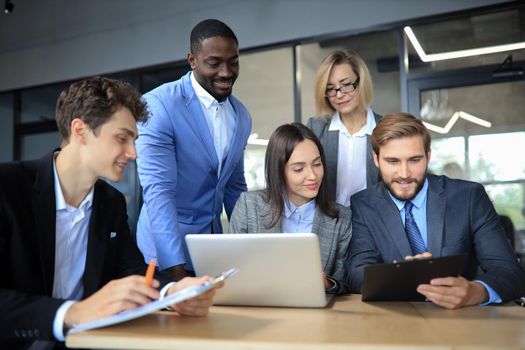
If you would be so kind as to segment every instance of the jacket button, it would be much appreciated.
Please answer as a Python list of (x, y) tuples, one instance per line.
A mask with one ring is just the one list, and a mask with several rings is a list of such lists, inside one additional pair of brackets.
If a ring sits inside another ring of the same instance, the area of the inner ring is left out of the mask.
[(30, 330), (28, 330), (28, 335), (29, 337), (33, 337), (34, 335), (33, 336), (33, 332), (30, 328)]
[(15, 330), (14, 333), (16, 337), (20, 337), (20, 334), (18, 330)]
[(23, 338), (27, 337), (27, 334), (25, 330), (23, 330), (21, 331), (21, 335)]
[(40, 334), (38, 329), (35, 329), (33, 332), (35, 337), (38, 337)]

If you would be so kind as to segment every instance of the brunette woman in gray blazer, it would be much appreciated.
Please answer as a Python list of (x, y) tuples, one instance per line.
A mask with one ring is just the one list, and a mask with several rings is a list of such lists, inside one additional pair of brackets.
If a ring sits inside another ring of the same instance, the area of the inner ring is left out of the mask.
[(325, 172), (325, 161), (322, 145), (310, 129), (299, 123), (281, 125), (271, 136), (265, 156), (265, 171), (267, 187), (263, 190), (242, 193), (233, 211), (230, 222), (230, 233), (280, 233), (313, 232), (319, 236), (322, 266), (325, 273), (325, 288), (327, 292), (337, 294), (346, 292), (347, 288), (344, 283), (345, 269), (344, 264), (352, 231), (350, 208), (341, 206), (330, 200), (327, 191)]
[(327, 162), (327, 177), (328, 191), (331, 199), (344, 206), (350, 206), (350, 196), (359, 191), (371, 186), (379, 181), (378, 171), (373, 161), (370, 135), (381, 117), (373, 112), (370, 107), (373, 97), (373, 88), (371, 76), (363, 59), (356, 52), (339, 50), (331, 53), (324, 58), (317, 72), (315, 80), (315, 101), (318, 117), (310, 118), (307, 122), (307, 126), (311, 128), (320, 140), (325, 150)]

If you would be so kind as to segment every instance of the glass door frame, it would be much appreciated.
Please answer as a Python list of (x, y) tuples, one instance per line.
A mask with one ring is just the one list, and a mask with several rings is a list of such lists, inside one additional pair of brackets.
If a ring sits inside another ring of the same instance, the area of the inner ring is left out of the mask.
[(501, 65), (491, 65), (476, 67), (453, 70), (428, 72), (422, 73), (412, 73), (407, 75), (408, 105), (408, 112), (418, 117), (421, 106), (420, 95), (422, 91), (479, 85), (525, 80), (525, 76), (524, 72), (525, 62), (514, 62), (514, 69), (511, 71), (500, 72)]

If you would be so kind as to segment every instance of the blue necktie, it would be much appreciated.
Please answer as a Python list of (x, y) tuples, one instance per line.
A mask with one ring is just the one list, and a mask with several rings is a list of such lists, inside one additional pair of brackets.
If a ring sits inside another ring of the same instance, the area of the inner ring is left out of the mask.
[(418, 227), (416, 223), (412, 214), (413, 202), (407, 201), (405, 205), (405, 229), (411, 248), (413, 255), (424, 253), (426, 251), (426, 247)]

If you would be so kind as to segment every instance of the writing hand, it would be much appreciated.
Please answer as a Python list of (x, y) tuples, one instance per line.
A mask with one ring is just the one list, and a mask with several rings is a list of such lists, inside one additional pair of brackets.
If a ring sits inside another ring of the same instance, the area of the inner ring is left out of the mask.
[(417, 291), (423, 295), (432, 302), (447, 309), (456, 309), (470, 305), (478, 305), (488, 300), (489, 296), (487, 291), (483, 285), (477, 282), (468, 281), (462, 277), (447, 277), (443, 278), (438, 278), (431, 280), (430, 284), (423, 284), (418, 286)]
[(159, 283), (155, 278), (152, 282), (152, 286), (148, 286), (145, 282), (145, 276), (133, 275), (120, 279), (111, 281), (98, 291), (89, 297), (72, 305), (66, 313), (64, 321), (65, 328), (70, 328), (75, 325), (104, 318), (126, 310), (129, 310), (148, 303), (153, 299), (159, 299), (159, 292), (155, 288), (159, 287)]

